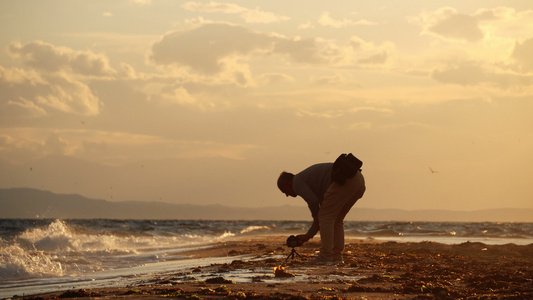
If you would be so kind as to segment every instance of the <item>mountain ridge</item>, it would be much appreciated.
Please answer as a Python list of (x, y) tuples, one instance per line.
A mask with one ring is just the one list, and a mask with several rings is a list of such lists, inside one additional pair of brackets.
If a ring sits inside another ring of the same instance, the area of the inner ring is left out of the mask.
[[(48, 191), (29, 188), (12, 188), (8, 189), (0, 189), (0, 218), (50, 218), (93, 219), (97, 218), (106, 219), (195, 219), (218, 220), (310, 220), (311, 216), (307, 207), (288, 205), (265, 207), (233, 207), (220, 204), (206, 205), (184, 204), (176, 204), (161, 202), (149, 202), (137, 201), (115, 202), (104, 200), (87, 198), (77, 194), (58, 194)], [(504, 208), (500, 209), (490, 209), (471, 211), (425, 210), (380, 209), (359, 208), (356, 205), (346, 217), (346, 221), (418, 221), (461, 222), (533, 222), (533, 209)]]

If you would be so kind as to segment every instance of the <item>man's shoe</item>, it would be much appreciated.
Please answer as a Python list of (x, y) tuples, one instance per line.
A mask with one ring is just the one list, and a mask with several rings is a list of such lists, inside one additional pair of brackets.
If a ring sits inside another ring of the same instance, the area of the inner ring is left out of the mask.
[(331, 263), (338, 264), (343, 264), (344, 262), (342, 255), (338, 255), (340, 256), (334, 256), (331, 261), (333, 262)]
[(332, 261), (325, 258), (321, 256), (317, 256), (315, 259), (308, 262), (309, 264), (320, 265), (329, 265), (334, 263)]

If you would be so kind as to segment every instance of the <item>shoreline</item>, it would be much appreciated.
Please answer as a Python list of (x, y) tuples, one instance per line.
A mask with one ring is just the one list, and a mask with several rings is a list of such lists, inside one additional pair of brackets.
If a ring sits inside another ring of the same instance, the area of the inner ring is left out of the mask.
[[(212, 247), (179, 253), (189, 258), (207, 261), (205, 266), (191, 265), (185, 268), (149, 274), (127, 286), (62, 290), (31, 296), (25, 295), (24, 299), (56, 299), (87, 298), (109, 299), (113, 298), (144, 299), (176, 298), (195, 299), (329, 299), (333, 298), (344, 299), (364, 298), (369, 299), (408, 299), (420, 297), (446, 298), (533, 298), (533, 244), (525, 245), (506, 244), (494, 245), (472, 242), (451, 245), (432, 242), (390, 242), (359, 240), (347, 240), (344, 256), (344, 263), (333, 265), (312, 265), (307, 262), (312, 260), (320, 246), (320, 239), (314, 239), (300, 247), (295, 248), (299, 256), (288, 258), (291, 249), (285, 246), (286, 237), (274, 236), (260, 236), (214, 243)], [(275, 274), (273, 269), (280, 266), (285, 269)], [(215, 262), (217, 258), (225, 258), (227, 262)], [(20, 295), (11, 299), (18, 299), (24, 296)]]

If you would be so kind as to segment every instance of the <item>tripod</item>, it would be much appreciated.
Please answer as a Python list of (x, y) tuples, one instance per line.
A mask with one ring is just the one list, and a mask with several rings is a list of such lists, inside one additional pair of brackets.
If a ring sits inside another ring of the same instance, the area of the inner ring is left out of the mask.
[(290, 258), (294, 259), (296, 254), (299, 258), (302, 258), (301, 255), (296, 252), (295, 247), (292, 247), (292, 249), (288, 256), (287, 255), (286, 261)]

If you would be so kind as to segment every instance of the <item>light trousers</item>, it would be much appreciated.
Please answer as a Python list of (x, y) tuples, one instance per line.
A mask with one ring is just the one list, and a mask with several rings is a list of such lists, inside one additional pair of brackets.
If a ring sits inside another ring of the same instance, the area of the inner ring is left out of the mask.
[(357, 172), (354, 176), (346, 181), (344, 185), (340, 185), (335, 182), (331, 183), (325, 194), (318, 213), (319, 225), (321, 240), (320, 256), (325, 259), (329, 260), (342, 258), (342, 253), (345, 244), (344, 231), (344, 219), (347, 214), (355, 203), (362, 197), (366, 189), (364, 178), (361, 172)]

